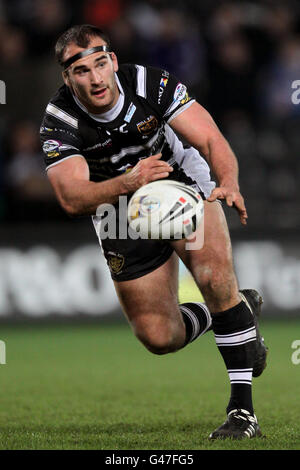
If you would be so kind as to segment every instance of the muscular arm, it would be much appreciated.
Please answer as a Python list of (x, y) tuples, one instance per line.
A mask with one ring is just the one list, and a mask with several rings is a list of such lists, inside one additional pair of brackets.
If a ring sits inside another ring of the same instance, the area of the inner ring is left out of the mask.
[(208, 201), (213, 201), (218, 198), (225, 199), (229, 206), (234, 206), (239, 212), (241, 223), (246, 224), (247, 214), (243, 198), (239, 192), (238, 173), (238, 165), (237, 160), (229, 144), (220, 131), (211, 116), (199, 103), (195, 102), (191, 106), (176, 117), (170, 122), (170, 126), (181, 135), (206, 158), (218, 181), (218, 186), (212, 193)]
[(130, 173), (120, 175), (103, 182), (94, 182), (90, 181), (89, 168), (85, 159), (79, 155), (71, 158), (56, 165), (49, 169), (47, 173), (51, 184), (58, 200), (63, 209), (71, 216), (90, 215), (95, 214), (98, 206), (103, 203), (117, 203), (119, 195), (124, 195), (132, 193), (144, 184), (162, 178), (166, 178), (172, 169), (166, 162), (160, 161), (161, 153), (143, 160), (139, 161)]

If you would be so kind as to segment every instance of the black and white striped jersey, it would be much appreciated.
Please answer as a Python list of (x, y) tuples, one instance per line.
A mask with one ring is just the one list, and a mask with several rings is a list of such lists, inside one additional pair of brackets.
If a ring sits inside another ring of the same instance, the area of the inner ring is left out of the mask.
[[(86, 159), (89, 167), (91, 181), (99, 182), (119, 175), (131, 169), (141, 159), (162, 151), (162, 158), (175, 168), (170, 177), (192, 184), (198, 183), (197, 174), (205, 172), (205, 181), (210, 182), (209, 169), (205, 161), (194, 148), (186, 150), (169, 125), (170, 121), (194, 102), (185, 85), (181, 83), (172, 75), (161, 69), (130, 64), (121, 66), (116, 74), (116, 79), (120, 94), (118, 101), (114, 107), (106, 113), (94, 115), (88, 112), (65, 84), (60, 88), (47, 106), (40, 131), (41, 140), (45, 157), (46, 170), (69, 158), (80, 155)], [(211, 192), (211, 185), (206, 190), (202, 184), (201, 190), (204, 194)]]

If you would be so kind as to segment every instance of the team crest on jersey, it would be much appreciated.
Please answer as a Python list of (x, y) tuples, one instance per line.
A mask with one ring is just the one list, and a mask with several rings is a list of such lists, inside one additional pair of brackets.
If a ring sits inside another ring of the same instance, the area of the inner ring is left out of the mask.
[(153, 131), (157, 129), (158, 125), (158, 121), (156, 117), (152, 115), (150, 116), (144, 120), (136, 124), (139, 131), (142, 135), (148, 135), (152, 133)]
[(108, 265), (111, 272), (115, 274), (119, 274), (124, 265), (125, 259), (123, 255), (116, 253), (112, 252), (108, 252), (107, 256), (108, 258)]
[(60, 141), (54, 140), (47, 140), (43, 145), (43, 150), (47, 156), (48, 158), (52, 158), (56, 157), (60, 155), (60, 148), (62, 144)]

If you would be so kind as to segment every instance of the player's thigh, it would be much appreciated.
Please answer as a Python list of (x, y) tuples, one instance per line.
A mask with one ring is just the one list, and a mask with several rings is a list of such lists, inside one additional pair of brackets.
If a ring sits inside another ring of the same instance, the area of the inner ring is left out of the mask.
[(144, 333), (151, 336), (155, 334), (155, 330), (160, 329), (161, 331), (178, 327), (182, 320), (178, 306), (177, 298), (178, 286), (178, 257), (174, 252), (167, 261), (155, 270), (139, 278), (127, 281), (118, 282), (114, 281), (116, 291), (118, 295), (120, 303), (127, 318), (137, 336), (141, 336)]
[[(204, 243), (202, 248), (200, 249), (186, 249), (186, 240), (180, 240), (172, 243), (175, 250), (192, 274), (196, 282), (204, 296), (206, 301), (208, 300), (209, 292), (213, 291), (214, 295), (220, 295), (221, 299), (231, 298), (230, 302), (234, 304), (239, 300), (238, 295), (238, 288), (233, 266), (232, 249), (230, 237), (226, 219), (221, 205), (218, 201), (210, 203), (206, 201), (204, 203)], [(190, 244), (190, 248), (194, 245)]]
[[(198, 260), (205, 262), (217, 263), (226, 262), (232, 263), (232, 256), (231, 241), (225, 216), (220, 203), (216, 202), (210, 203), (204, 200), (204, 228), (203, 246), (199, 247), (185, 240), (179, 240), (171, 243), (175, 250), (187, 267), (192, 268), (193, 272), (198, 267)], [(199, 230), (203, 230), (201, 226)]]

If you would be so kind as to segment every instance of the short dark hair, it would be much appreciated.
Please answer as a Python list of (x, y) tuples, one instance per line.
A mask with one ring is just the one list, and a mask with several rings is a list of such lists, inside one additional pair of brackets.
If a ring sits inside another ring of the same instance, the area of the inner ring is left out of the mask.
[(87, 48), (92, 38), (99, 37), (104, 40), (110, 48), (110, 41), (106, 34), (102, 30), (97, 27), (93, 25), (87, 24), (83, 24), (81, 25), (76, 25), (70, 28), (63, 33), (58, 39), (55, 46), (55, 55), (57, 60), (60, 65), (63, 65), (63, 59), (64, 53), (66, 48), (69, 44), (74, 43), (80, 47)]

